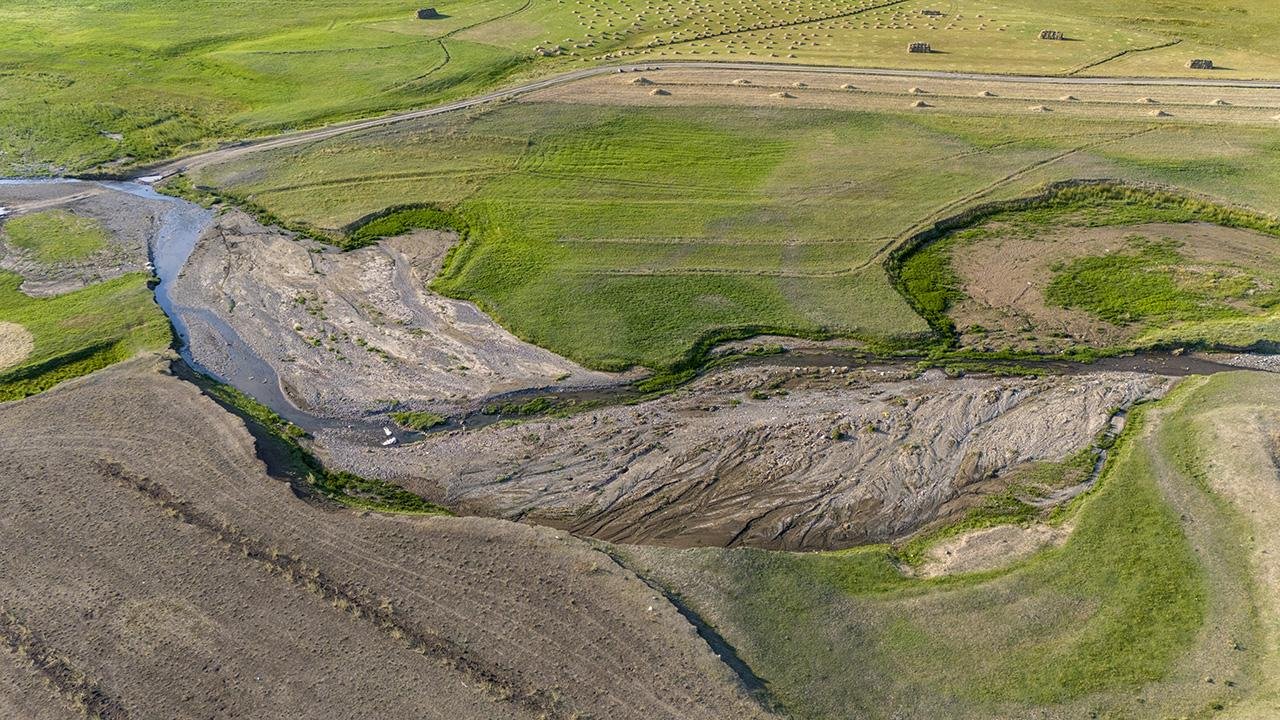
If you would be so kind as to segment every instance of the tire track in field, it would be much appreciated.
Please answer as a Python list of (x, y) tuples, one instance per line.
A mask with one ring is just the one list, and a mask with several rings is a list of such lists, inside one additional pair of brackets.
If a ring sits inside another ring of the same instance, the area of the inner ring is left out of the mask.
[(1132, 48), (1120, 51), (1104, 58), (1082, 65), (1065, 73), (1066, 76), (1073, 76), (1083, 72), (1129, 55), (1152, 51), (1177, 45), (1182, 42), (1182, 38), (1175, 38), (1166, 42), (1150, 46), (1138, 48)]

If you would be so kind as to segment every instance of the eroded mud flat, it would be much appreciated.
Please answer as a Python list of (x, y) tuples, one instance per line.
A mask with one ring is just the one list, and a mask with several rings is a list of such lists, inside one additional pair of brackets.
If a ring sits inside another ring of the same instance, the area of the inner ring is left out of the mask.
[(391, 480), (464, 511), (547, 523), (610, 541), (686, 546), (706, 545), (823, 550), (903, 537), (932, 523), (956, 516), (1006, 488), (1012, 471), (1040, 461), (1060, 461), (1088, 449), (1117, 409), (1165, 393), (1172, 380), (1156, 375), (1110, 372), (1032, 378), (947, 377), (942, 373), (895, 369), (741, 367), (709, 375), (668, 396), (633, 406), (614, 406), (573, 416), (433, 435), (414, 445), (390, 449), (364, 447), (335, 431), (318, 437), (339, 467)]
[(132, 272), (143, 271), (148, 261), (148, 243), (155, 234), (166, 210), (165, 202), (136, 196), (100, 183), (65, 181), (0, 181), (0, 217), (9, 219), (46, 211), (61, 211), (101, 223), (106, 232), (105, 247), (82, 258), (61, 260), (56, 263), (41, 262), (32, 251), (0, 241), (0, 268), (22, 276), (21, 292), (34, 297), (46, 297), (69, 292)]
[(164, 373), (167, 364), (145, 358), (119, 365), (32, 398), (0, 406), (0, 543), (0, 665), (0, 713), (14, 718), (126, 717), (383, 718), (754, 718), (764, 714), (675, 608), (605, 554), (560, 531), (477, 518), (391, 517), (333, 511), (295, 498), (286, 483), (268, 478), (242, 421), (226, 413), (192, 386)]
[(347, 253), (264, 226), (236, 210), (220, 214), (202, 237), (172, 291), (176, 303), (188, 309), (191, 352), (197, 363), (226, 378), (246, 372), (229, 336), (239, 336), (277, 377), (285, 395), (302, 409), (332, 417), (357, 418), (394, 409), (430, 410), (447, 415), (470, 408), (488, 396), (519, 390), (553, 386), (563, 388), (616, 384), (629, 376), (595, 372), (514, 337), (470, 303), (438, 296), (426, 288), (456, 237), (424, 230)]

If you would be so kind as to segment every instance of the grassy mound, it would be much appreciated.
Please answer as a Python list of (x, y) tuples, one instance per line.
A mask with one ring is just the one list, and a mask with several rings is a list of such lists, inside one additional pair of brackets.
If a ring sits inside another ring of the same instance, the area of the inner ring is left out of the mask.
[(143, 350), (161, 350), (171, 343), (169, 321), (155, 303), (143, 274), (131, 274), (52, 298), (32, 298), (18, 291), (23, 278), (13, 273), (0, 272), (0, 321), (22, 325), (33, 337), (33, 349), (21, 363), (0, 372), (0, 401), (11, 400), (40, 392), (62, 381), (94, 371), (128, 358)]
[(19, 216), (6, 221), (3, 226), (3, 239), (13, 245), (31, 252), (39, 262), (50, 264), (83, 259), (106, 247), (109, 237), (106, 228), (97, 220), (73, 214), (64, 210), (48, 210)]
[(1058, 190), (1042, 201), (996, 207), (902, 257), (893, 267), (901, 290), (937, 331), (968, 346), (992, 350), (1070, 350), (1084, 347), (1106, 351), (1181, 343), (1241, 347), (1270, 342), (1280, 311), (1280, 222), (1265, 216), (1168, 193), (1091, 184)]

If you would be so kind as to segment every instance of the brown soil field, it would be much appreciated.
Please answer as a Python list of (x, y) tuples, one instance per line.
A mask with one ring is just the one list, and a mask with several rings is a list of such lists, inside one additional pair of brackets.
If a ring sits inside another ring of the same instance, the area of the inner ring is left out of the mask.
[(10, 717), (69, 717), (75, 708), (101, 718), (751, 718), (764, 714), (676, 608), (608, 556), (560, 531), (485, 519), (386, 517), (320, 507), (295, 498), (286, 483), (267, 476), (244, 425), (151, 358), (142, 358), (63, 385), (43, 395), (0, 406), (0, 544), (0, 700)]
[[(1275, 125), (1280, 102), (1280, 90), (1260, 88), (1188, 87), (1134, 84), (1116, 85), (1085, 85), (1049, 82), (978, 80), (962, 78), (907, 78), (869, 74), (763, 70), (758, 71), (666, 68), (655, 72), (603, 75), (540, 90), (521, 97), (521, 101), (635, 105), (719, 105), (753, 107), (784, 107), (887, 111), (907, 111), (922, 95), (927, 107), (957, 113), (1035, 115), (1048, 110), (1056, 116), (1150, 120), (1154, 105), (1168, 114), (1166, 120), (1195, 123)], [(649, 84), (635, 84), (636, 77), (645, 77)], [(668, 91), (666, 95), (653, 95), (654, 88)]]
[(39, 262), (29, 252), (0, 241), (0, 269), (17, 273), (25, 279), (20, 290), (31, 296), (50, 296), (65, 293), (128, 273), (142, 271), (148, 260), (148, 244), (165, 209), (165, 203), (137, 197), (96, 184), (67, 182), (25, 185), (0, 184), (0, 207), (6, 207), (12, 217), (39, 211), (59, 209), (100, 221), (108, 231), (108, 247), (82, 260), (51, 265)]
[(0, 371), (21, 363), (30, 354), (34, 347), (34, 341), (31, 333), (22, 326), (15, 323), (0, 321)]
[(1128, 239), (1136, 237), (1153, 240), (1171, 239), (1179, 244), (1178, 251), (1193, 262), (1224, 263), (1256, 268), (1273, 267), (1280, 258), (1280, 247), (1272, 236), (1205, 223), (1151, 223), (1137, 226), (1069, 227), (1048, 230), (1031, 237), (1017, 231), (956, 245), (952, 252), (952, 267), (959, 278), (965, 298), (947, 312), (961, 332), (976, 324), (988, 331), (980, 335), (965, 333), (962, 339), (966, 345), (991, 348), (1016, 347), (1057, 352), (1077, 343), (1105, 346), (1121, 344), (1136, 337), (1144, 328), (1139, 324), (1121, 326), (1098, 319), (1084, 311), (1047, 305), (1044, 294), (1053, 276), (1052, 265), (1078, 258), (1131, 250)]
[(391, 480), (464, 512), (524, 519), (615, 542), (824, 550), (900, 538), (942, 519), (956, 517), (1004, 487), (1007, 471), (1037, 460), (1061, 460), (1085, 448), (1108, 423), (1111, 410), (1161, 393), (1169, 386), (1166, 378), (1130, 373), (1099, 373), (1038, 379), (948, 378), (936, 370), (917, 378), (914, 369), (745, 367), (709, 374), (673, 394), (640, 404), (585, 411), (571, 417), (435, 434), (418, 443), (396, 448), (371, 448), (336, 431), (318, 437), (335, 466)]
[[(386, 410), (393, 404), (450, 415), (494, 394), (530, 388), (609, 385), (633, 379), (637, 375), (594, 372), (513, 336), (472, 304), (440, 296), (425, 289), (456, 237), (439, 232), (417, 232), (347, 253), (261, 225), (239, 211), (220, 215), (198, 244), (171, 293), (179, 305), (209, 311), (236, 331), (278, 374), (288, 396), (301, 407), (335, 417), (351, 418)], [(235, 373), (218, 330), (198, 320), (191, 321), (191, 348), (196, 361), (226, 377)]]

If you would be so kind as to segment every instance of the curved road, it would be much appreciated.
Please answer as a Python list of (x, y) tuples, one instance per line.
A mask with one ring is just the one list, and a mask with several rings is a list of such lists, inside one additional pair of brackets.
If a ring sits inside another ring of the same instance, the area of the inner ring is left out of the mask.
[(348, 133), (451, 112), (605, 74), (670, 69), (698, 69), (874, 75), (910, 78), (1013, 82), (1033, 84), (1046, 83), (1073, 85), (1124, 85), (1198, 87), (1234, 87), (1280, 89), (1279, 81), (1184, 78), (1094, 77), (1014, 75), (828, 66), (815, 66), (779, 63), (673, 61), (620, 65), (607, 65), (577, 70), (433, 107), (241, 142), (141, 169), (130, 175), (128, 179), (152, 183), (173, 175), (260, 151), (285, 147), (334, 137)]

